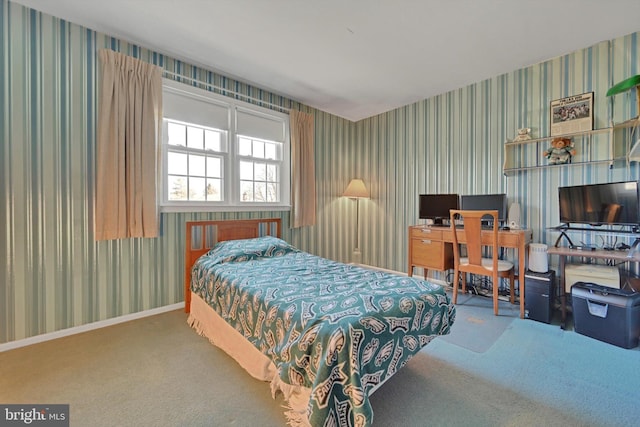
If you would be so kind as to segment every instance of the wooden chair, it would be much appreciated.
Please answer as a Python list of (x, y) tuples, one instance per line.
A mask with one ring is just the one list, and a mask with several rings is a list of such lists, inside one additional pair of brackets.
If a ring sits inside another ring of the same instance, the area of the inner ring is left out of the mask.
[[(453, 240), (454, 263), (453, 296), (453, 303), (457, 304), (458, 283), (461, 272), (493, 277), (492, 278), (494, 315), (498, 315), (498, 304), (499, 278), (508, 278), (510, 285), (510, 302), (514, 304), (515, 283), (513, 262), (499, 260), (498, 234), (499, 229), (498, 210), (450, 210), (450, 217)], [(483, 244), (482, 239), (482, 218), (492, 219), (493, 226), (490, 232), (491, 236), (490, 241)], [(483, 247), (491, 247), (491, 258), (482, 257)], [(466, 246), (467, 257), (461, 257), (461, 244)], [(463, 277), (462, 291), (466, 293), (466, 279)], [(459, 228), (456, 225), (456, 220), (462, 220), (463, 226)]]

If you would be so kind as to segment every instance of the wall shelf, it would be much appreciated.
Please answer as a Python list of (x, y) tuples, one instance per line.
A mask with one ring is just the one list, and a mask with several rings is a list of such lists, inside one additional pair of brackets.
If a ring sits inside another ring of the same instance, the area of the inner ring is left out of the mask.
[[(640, 124), (640, 118), (635, 118), (604, 128), (559, 135), (528, 139), (523, 141), (507, 141), (504, 145), (504, 157), (503, 172), (507, 177), (522, 171), (545, 168), (554, 168), (590, 164), (600, 164), (605, 163), (612, 167), (616, 161), (622, 160), (631, 161), (640, 161), (640, 138), (632, 147), (630, 141)], [(570, 138), (573, 142), (577, 152), (570, 163), (564, 164), (548, 164), (543, 152), (550, 148), (550, 141), (557, 137)], [(620, 131), (625, 133), (619, 135)]]

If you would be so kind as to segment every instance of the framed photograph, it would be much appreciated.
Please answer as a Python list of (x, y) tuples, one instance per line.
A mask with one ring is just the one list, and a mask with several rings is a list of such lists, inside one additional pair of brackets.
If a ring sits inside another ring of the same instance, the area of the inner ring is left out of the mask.
[(551, 125), (550, 130), (550, 136), (562, 135), (585, 131), (593, 130), (593, 105), (594, 93), (590, 92), (582, 94), (551, 101), (550, 110), (551, 114), (550, 121)]

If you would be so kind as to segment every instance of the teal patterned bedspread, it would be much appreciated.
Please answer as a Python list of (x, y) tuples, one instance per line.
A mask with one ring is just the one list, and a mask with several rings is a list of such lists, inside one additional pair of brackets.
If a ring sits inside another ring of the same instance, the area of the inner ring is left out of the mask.
[(306, 411), (312, 426), (369, 426), (373, 420), (373, 412), (368, 398), (371, 391), (406, 364), (408, 360), (435, 337), (449, 333), (455, 318), (455, 308), (441, 286), (422, 280), (336, 262), (301, 251), (274, 237), (262, 237), (255, 239), (237, 240), (218, 243), (212, 250), (197, 261), (192, 270), (191, 290), (205, 300), (214, 310), (258, 349), (273, 361), (283, 382), (311, 388), (311, 398)]

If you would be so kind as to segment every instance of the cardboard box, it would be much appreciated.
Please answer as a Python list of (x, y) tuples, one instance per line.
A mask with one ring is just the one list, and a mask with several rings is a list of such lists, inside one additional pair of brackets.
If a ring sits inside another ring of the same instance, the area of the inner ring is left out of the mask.
[(620, 288), (620, 275), (618, 267), (594, 264), (567, 264), (564, 271), (565, 277), (565, 292), (570, 295), (572, 285), (578, 282), (583, 282), (594, 283), (613, 288)]

